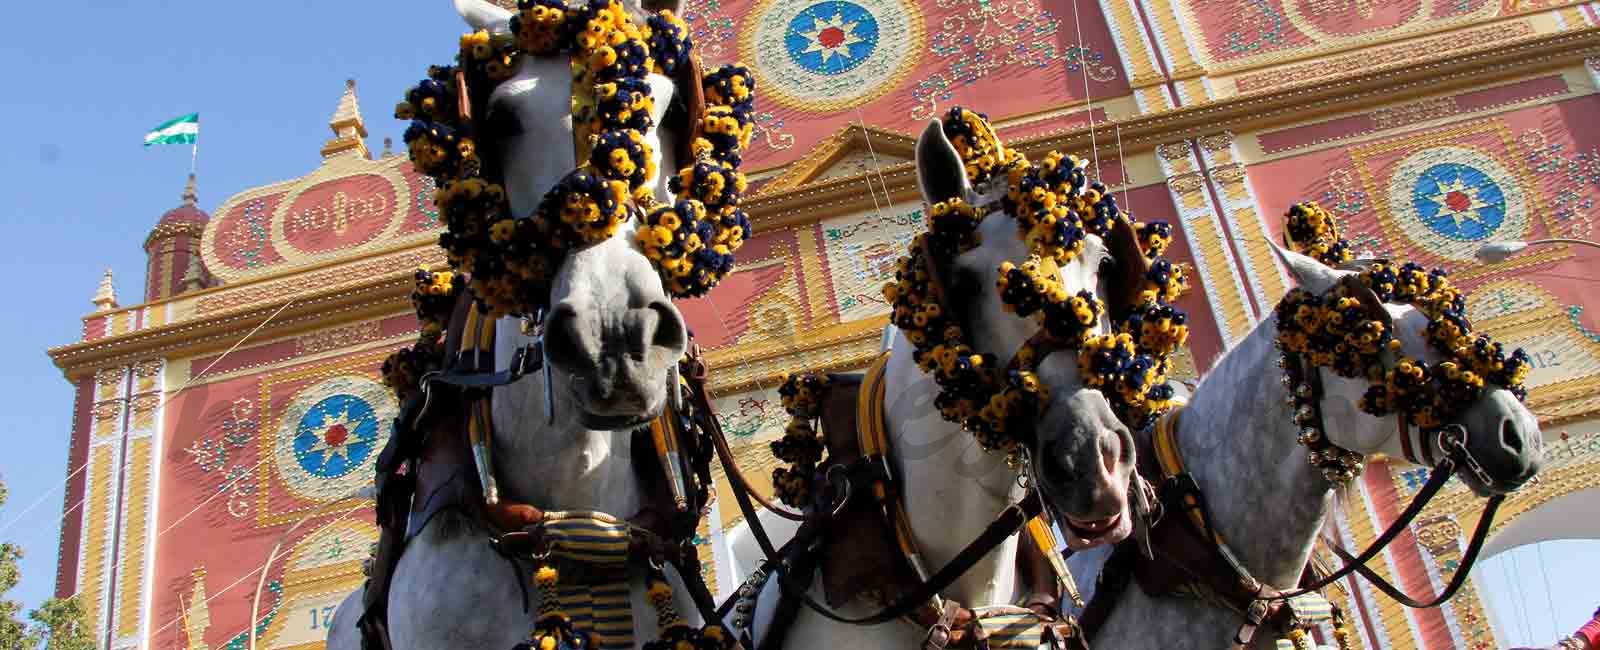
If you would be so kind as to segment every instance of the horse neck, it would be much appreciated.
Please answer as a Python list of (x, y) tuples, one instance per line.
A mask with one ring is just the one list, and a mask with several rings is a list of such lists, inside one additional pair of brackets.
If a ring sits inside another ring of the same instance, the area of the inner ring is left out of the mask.
[[(972, 435), (942, 418), (932, 403), (938, 385), (913, 362), (910, 343), (898, 335), (885, 375), (885, 407), (894, 462), (901, 482), (904, 510), (928, 572), (936, 572), (956, 556), (960, 550), (977, 537), (1008, 504), (1022, 495), (1016, 481), (1018, 473), (1006, 466), (1002, 456), (981, 451)], [(1014, 562), (1016, 538), (1012, 537), (968, 570), (942, 594), (970, 607), (1011, 602), (1016, 595)]]
[[(620, 517), (632, 517), (639, 509), (643, 500), (631, 460), (632, 431), (593, 430), (580, 424), (573, 409), (563, 409), (558, 397), (554, 422), (550, 422), (545, 395), (545, 375), (537, 372), (509, 386), (498, 388), (493, 392), (494, 468), (502, 499), (530, 504), (545, 510), (594, 510)], [(515, 319), (501, 319), (496, 331), (496, 368), (507, 368), (512, 352), (533, 340), (520, 332)], [(557, 396), (566, 394), (561, 373), (552, 373)]]
[(1332, 487), (1308, 461), (1300, 444), (1277, 363), (1279, 356), (1274, 344), (1276, 320), (1269, 317), (1228, 353), (1206, 374), (1180, 418), (1178, 435), (1181, 454), (1204, 495), (1213, 525), (1247, 569), (1257, 578), (1281, 588), (1290, 587), (1299, 578), (1332, 501)]

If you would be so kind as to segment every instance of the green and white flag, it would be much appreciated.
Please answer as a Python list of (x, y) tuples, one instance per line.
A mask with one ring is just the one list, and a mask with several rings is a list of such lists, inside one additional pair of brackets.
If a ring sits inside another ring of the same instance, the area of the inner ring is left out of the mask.
[(160, 144), (196, 144), (199, 131), (199, 118), (198, 113), (192, 113), (187, 115), (173, 119), (160, 125), (145, 135), (144, 142), (145, 147)]

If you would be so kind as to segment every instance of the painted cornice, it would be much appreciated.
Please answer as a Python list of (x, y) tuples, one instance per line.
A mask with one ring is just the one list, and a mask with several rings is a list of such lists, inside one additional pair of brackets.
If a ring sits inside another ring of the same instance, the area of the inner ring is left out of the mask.
[[(1582, 63), (1585, 58), (1600, 54), (1600, 26), (1532, 37), (1452, 53), (1448, 58), (1406, 62), (1344, 77), (1237, 96), (1163, 112), (1134, 116), (1095, 125), (1100, 134), (1114, 128), (1120, 131), (1124, 153), (1144, 153), (1161, 144), (1224, 131), (1251, 131), (1304, 121), (1310, 117), (1394, 103), (1421, 96), (1444, 93)], [(913, 163), (901, 163), (872, 172), (835, 178), (786, 191), (753, 197), (746, 206), (756, 230), (788, 227), (817, 220), (824, 215), (859, 210), (873, 204), (867, 186), (898, 200), (917, 196)], [(1034, 158), (1052, 150), (1085, 150), (1091, 147), (1091, 133), (1086, 127), (1035, 136), (1007, 143)], [(881, 176), (884, 187), (874, 182)]]
[(238, 343), (245, 334), (260, 326), (260, 331), (251, 335), (252, 345), (295, 334), (362, 319), (395, 314), (408, 308), (413, 282), (410, 272), (394, 272), (324, 293), (315, 293), (297, 297), (286, 307), (276, 301), (269, 303), (144, 329), (117, 336), (54, 347), (47, 352), (69, 381), (90, 375), (98, 368), (156, 358), (179, 356), (187, 358), (224, 350)]

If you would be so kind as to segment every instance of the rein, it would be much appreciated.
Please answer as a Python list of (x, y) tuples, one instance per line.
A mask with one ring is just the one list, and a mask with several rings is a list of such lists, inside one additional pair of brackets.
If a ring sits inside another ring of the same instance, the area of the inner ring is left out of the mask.
[[(1431, 599), (1421, 600), (1406, 593), (1366, 566), (1405, 531), (1460, 467), (1482, 475), (1483, 470), (1464, 445), (1465, 433), (1458, 424), (1440, 428), (1435, 439), (1444, 453), (1431, 467), (1429, 478), (1403, 511), (1373, 542), (1355, 556), (1337, 545), (1328, 545), (1344, 564), (1329, 575), (1303, 581), (1295, 588), (1283, 592), (1252, 577), (1215, 529), (1203, 494), (1186, 468), (1176, 439), (1181, 406), (1158, 420), (1152, 438), (1161, 502), (1185, 511), (1183, 528), (1207, 548), (1210, 559), (1195, 567), (1178, 558), (1182, 551), (1158, 541), (1153, 548), (1159, 558), (1180, 568), (1191, 582), (1211, 589), (1246, 619), (1234, 637), (1235, 648), (1247, 647), (1259, 626), (1281, 617), (1280, 612), (1296, 599), (1314, 594), (1354, 573), (1366, 578), (1376, 589), (1408, 608), (1431, 608), (1451, 599), (1464, 584), (1481, 551), (1504, 495), (1488, 497), (1460, 564), (1443, 590)], [(1112, 591), (1097, 595), (1084, 614), (1084, 627), (1091, 641), (1113, 606), (1123, 583)], [(1306, 385), (1313, 403), (1323, 397), (1319, 372), (1309, 367)], [(1408, 436), (1411, 426), (1402, 413), (1397, 417), (1400, 436)], [(1404, 446), (1408, 460), (1423, 465), (1422, 459), (1413, 457), (1413, 446), (1409, 442)], [(1430, 449), (1420, 435), (1416, 448)], [(1288, 626), (1294, 625), (1292, 608)], [(1312, 409), (1319, 420), (1321, 411)]]
[[(882, 447), (864, 449), (862, 456), (849, 464), (832, 464), (824, 474), (835, 492), (825, 505), (799, 517), (804, 526), (784, 548), (775, 547), (752, 502), (749, 485), (735, 486), (734, 497), (765, 557), (757, 576), (764, 576), (780, 566), (785, 571), (778, 579), (782, 594), (828, 620), (847, 625), (871, 626), (910, 617), (919, 625), (929, 629), (929, 645), (943, 648), (956, 638), (957, 630), (976, 622), (977, 614), (955, 603), (945, 601), (938, 595), (1011, 536), (1041, 514), (1045, 508), (1037, 491), (1030, 489), (1021, 500), (1004, 508), (983, 531), (932, 576), (923, 571), (907, 525), (894, 504), (900, 496), (888, 457), (887, 438), (881, 438)], [(910, 590), (900, 594), (893, 602), (868, 616), (845, 616), (809, 595), (810, 582), (824, 540), (821, 528), (864, 494), (875, 499), (882, 517), (895, 529), (904, 558), (923, 576)], [(879, 390), (866, 389), (858, 416), (882, 420), (880, 399), (883, 356), (869, 373)], [(737, 466), (720, 427), (711, 427), (721, 461), (733, 474)], [(748, 600), (751, 595), (740, 593), (717, 608), (724, 616), (741, 600)], [(782, 641), (780, 635), (769, 636), (762, 648)]]

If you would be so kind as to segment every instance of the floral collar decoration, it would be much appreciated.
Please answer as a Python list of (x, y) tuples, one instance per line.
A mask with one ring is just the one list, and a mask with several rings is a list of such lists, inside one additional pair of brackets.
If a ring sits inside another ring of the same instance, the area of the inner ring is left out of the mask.
[[(1310, 460), (1333, 482), (1347, 481), (1360, 473), (1361, 455), (1334, 446), (1323, 433), (1313, 390), (1306, 384), (1315, 368), (1327, 368), (1342, 377), (1372, 381), (1360, 402), (1361, 410), (1375, 416), (1396, 414), (1428, 433), (1447, 425), (1478, 400), (1488, 385), (1502, 386), (1520, 399), (1527, 397), (1524, 382), (1531, 367), (1529, 357), (1519, 348), (1509, 353), (1485, 333), (1473, 332), (1466, 315), (1465, 298), (1441, 269), (1428, 270), (1412, 262), (1397, 266), (1386, 261), (1370, 261), (1354, 276), (1319, 295), (1300, 289), (1291, 290), (1277, 305), (1277, 341), (1300, 432), (1299, 441), (1310, 449)], [(1349, 243), (1340, 238), (1336, 222), (1326, 210), (1313, 202), (1295, 205), (1286, 213), (1285, 241), (1291, 248), (1335, 268), (1354, 263)], [(1425, 338), (1444, 358), (1435, 365), (1400, 353), (1402, 343), (1394, 337), (1393, 326), (1377, 302), (1411, 305), (1429, 318)]]

